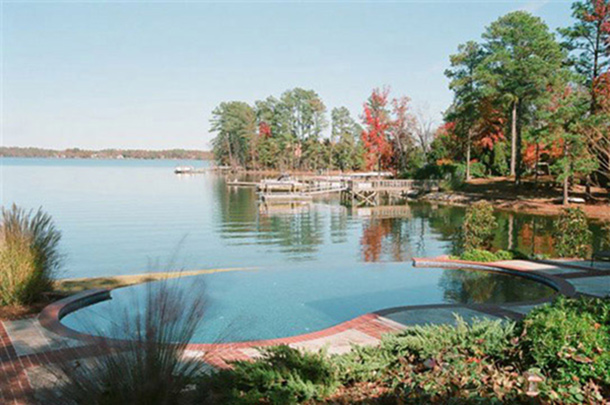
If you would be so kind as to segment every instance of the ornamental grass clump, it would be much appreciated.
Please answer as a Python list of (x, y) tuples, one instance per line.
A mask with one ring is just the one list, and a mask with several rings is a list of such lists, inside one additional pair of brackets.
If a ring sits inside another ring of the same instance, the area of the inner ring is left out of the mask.
[(189, 284), (185, 286), (185, 278), (173, 278), (147, 283), (144, 300), (133, 299), (131, 303), (121, 310), (117, 310), (106, 315), (114, 318), (107, 329), (90, 327), (90, 334), (101, 336), (95, 346), (103, 355), (74, 362), (60, 363), (58, 369), (54, 371), (57, 382), (54, 387), (45, 392), (37, 393), (43, 403), (68, 405), (77, 404), (102, 405), (128, 404), (137, 405), (165, 405), (202, 403), (196, 401), (194, 381), (208, 369), (203, 356), (187, 355), (187, 348), (203, 319), (206, 307), (202, 282), (188, 280)]
[(462, 230), (463, 236), (463, 248), (465, 251), (477, 249), (487, 250), (491, 248), (494, 237), (494, 233), (497, 223), (493, 213), (493, 206), (488, 202), (484, 201), (480, 201), (467, 208)]
[(11, 305), (26, 305), (40, 300), (43, 294), (52, 290), (54, 276), (59, 272), (62, 259), (58, 247), (61, 236), (60, 232), (56, 229), (50, 216), (41, 210), (35, 211), (27, 211), (14, 205), (9, 209), (2, 208), (2, 220), (0, 224), (0, 306)]
[(591, 251), (592, 233), (588, 226), (587, 219), (584, 212), (579, 208), (565, 208), (562, 213), (554, 222), (555, 253), (560, 257), (585, 258), (589, 257)]

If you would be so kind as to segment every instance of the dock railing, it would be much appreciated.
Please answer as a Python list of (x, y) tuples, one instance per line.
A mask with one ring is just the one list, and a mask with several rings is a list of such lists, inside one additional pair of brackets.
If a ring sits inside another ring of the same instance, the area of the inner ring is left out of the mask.
[(354, 190), (369, 190), (374, 191), (387, 190), (408, 191), (413, 190), (432, 191), (439, 188), (439, 180), (418, 180), (408, 179), (406, 180), (376, 180), (362, 181), (354, 180), (350, 181), (350, 187)]

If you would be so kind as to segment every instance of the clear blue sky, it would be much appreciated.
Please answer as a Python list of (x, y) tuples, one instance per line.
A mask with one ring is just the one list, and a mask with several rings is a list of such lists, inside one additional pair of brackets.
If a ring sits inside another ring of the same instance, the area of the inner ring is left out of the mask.
[(356, 118), (360, 115), (363, 102), (374, 87), (389, 85), (394, 95), (408, 95), (419, 108), (426, 108), (438, 119), (452, 99), (443, 72), (458, 44), (479, 38), (485, 26), (505, 13), (518, 9), (526, 9), (542, 17), (553, 30), (570, 23), (570, 1), (451, 1), (340, 2), (124, 2), (3, 2), (2, 32), (3, 70), (2, 100), (3, 104), (2, 145), (17, 146), (103, 148), (108, 147), (156, 149), (178, 147), (207, 149), (212, 135), (208, 133), (211, 110), (220, 102), (234, 100), (252, 102), (297, 86), (317, 90), (328, 108), (346, 105)]

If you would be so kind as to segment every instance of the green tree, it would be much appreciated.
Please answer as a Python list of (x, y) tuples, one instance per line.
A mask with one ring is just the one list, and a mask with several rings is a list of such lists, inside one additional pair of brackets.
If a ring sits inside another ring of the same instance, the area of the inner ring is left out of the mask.
[(588, 108), (587, 99), (583, 93), (564, 83), (560, 82), (557, 88), (553, 93), (551, 101), (546, 109), (547, 115), (547, 136), (553, 142), (562, 146), (563, 152), (562, 157), (558, 159), (552, 167), (557, 176), (557, 180), (563, 184), (563, 204), (567, 205), (569, 201), (569, 183), (576, 175), (587, 176), (596, 169), (597, 165), (596, 159), (591, 156), (587, 147), (586, 138), (580, 131), (580, 123)]
[(466, 43), (458, 46), (458, 53), (450, 56), (451, 67), (445, 71), (445, 75), (451, 80), (449, 85), (450, 89), (454, 91), (454, 101), (447, 115), (446, 119), (450, 122), (456, 122), (455, 133), (466, 139), (466, 181), (471, 179), (470, 169), (472, 142), (473, 135), (477, 121), (480, 119), (480, 113), (479, 105), (481, 102), (481, 95), (480, 84), (476, 72), (485, 56), (484, 51), (480, 45), (472, 40)]
[[(326, 107), (317, 93), (313, 90), (305, 90), (301, 88), (297, 88), (283, 92), (281, 97), (278, 111), (280, 115), (280, 121), (283, 127), (289, 128), (290, 132), (289, 140), (287, 144), (287, 150), (291, 152), (291, 168), (302, 165), (301, 157), (308, 152), (304, 150), (304, 142), (309, 139), (319, 139), (322, 133), (328, 125), (326, 117)], [(306, 144), (317, 149), (317, 145), (311, 141)]]
[(235, 166), (247, 166), (250, 160), (250, 144), (256, 136), (256, 123), (254, 110), (246, 103), (234, 101), (235, 102), (223, 102), (213, 110), (211, 122), (211, 132), (215, 132), (217, 135), (212, 141), (214, 155), (217, 162), (221, 164)]
[(489, 26), (483, 35), (486, 55), (477, 72), (480, 79), (485, 85), (484, 89), (486, 94), (505, 101), (510, 106), (511, 114), (511, 175), (515, 175), (516, 182), (520, 182), (521, 170), (521, 136), (526, 116), (533, 108), (536, 99), (544, 93), (553, 77), (561, 68), (564, 57), (564, 53), (545, 23), (541, 19), (523, 11), (515, 11), (500, 18)]
[[(590, 101), (588, 116), (583, 116), (582, 125), (583, 132), (588, 139), (587, 144), (591, 154), (597, 158), (598, 164), (598, 180), (609, 182), (610, 178), (610, 133), (608, 129), (610, 125), (610, 121), (605, 105), (606, 101), (604, 95), (608, 93), (600, 90), (608, 85), (608, 79), (603, 77), (609, 75), (610, 61), (610, 2), (606, 0), (586, 0), (575, 2), (572, 6), (572, 16), (575, 20), (574, 25), (559, 30), (565, 40), (563, 44), (570, 52), (570, 61), (575, 70), (581, 77), (584, 84), (588, 89)], [(587, 175), (587, 194), (590, 194), (590, 179)]]
[(558, 29), (564, 39), (564, 47), (571, 52), (569, 60), (576, 71), (583, 77), (591, 95), (591, 111), (594, 112), (597, 107), (593, 87), (594, 80), (610, 66), (610, 31), (607, 27), (610, 23), (610, 3), (606, 0), (586, 0), (573, 3), (572, 8), (572, 16), (575, 20), (574, 24), (570, 27)]
[(259, 131), (259, 135), (272, 138), (272, 140), (264, 141), (264, 147), (268, 150), (272, 150), (276, 155), (272, 156), (266, 155), (265, 161), (269, 162), (274, 161), (273, 165), (268, 167), (273, 167), (283, 170), (288, 167), (292, 168), (294, 161), (294, 153), (296, 141), (292, 132), (292, 128), (289, 108), (281, 101), (271, 96), (264, 100), (255, 101), (255, 110)]
[(331, 168), (338, 168), (342, 170), (353, 169), (361, 165), (361, 158), (362, 152), (358, 142), (362, 129), (350, 115), (349, 110), (345, 107), (333, 108), (331, 112), (331, 135), (330, 142)]

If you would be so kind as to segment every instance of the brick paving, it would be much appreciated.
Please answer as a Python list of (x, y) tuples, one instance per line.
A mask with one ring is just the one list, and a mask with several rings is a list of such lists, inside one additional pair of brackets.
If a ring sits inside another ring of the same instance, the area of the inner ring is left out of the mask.
[[(431, 323), (452, 323), (456, 313), (467, 319), (478, 317), (519, 319), (536, 306), (544, 304), (545, 300), (498, 305), (472, 304), (445, 304), (401, 307), (381, 310), (375, 313), (366, 314), (327, 329), (303, 335), (284, 338), (257, 341), (208, 344), (189, 344), (186, 356), (199, 356), (213, 367), (228, 367), (231, 361), (252, 359), (260, 356), (259, 347), (286, 344), (299, 349), (316, 351), (325, 348), (329, 354), (346, 353), (354, 345), (377, 345), (384, 334), (400, 331), (409, 325)], [(34, 389), (44, 372), (44, 367), (59, 362), (87, 358), (107, 353), (104, 345), (96, 344), (96, 339), (73, 331), (60, 324), (60, 318), (75, 307), (75, 300), (53, 304), (37, 318), (0, 322), (0, 404), (34, 404)], [(591, 266), (589, 262), (551, 262), (507, 261), (485, 264), (450, 260), (446, 257), (429, 259), (414, 259), (416, 266), (443, 267), (472, 267), (515, 274), (524, 274), (552, 285), (562, 294), (570, 296), (582, 295), (600, 297), (610, 297), (610, 268), (606, 264)], [(78, 294), (76, 298), (88, 302), (99, 300), (101, 292), (96, 290), (93, 295)], [(33, 378), (28, 377), (28, 370)]]

